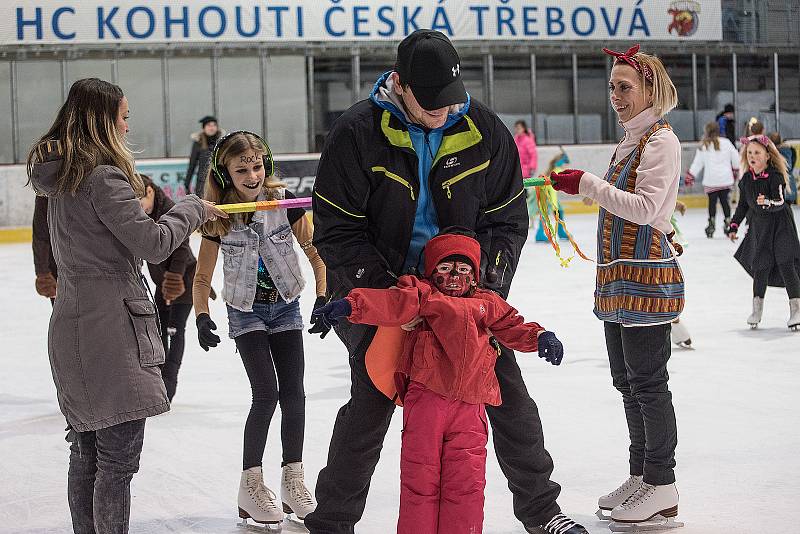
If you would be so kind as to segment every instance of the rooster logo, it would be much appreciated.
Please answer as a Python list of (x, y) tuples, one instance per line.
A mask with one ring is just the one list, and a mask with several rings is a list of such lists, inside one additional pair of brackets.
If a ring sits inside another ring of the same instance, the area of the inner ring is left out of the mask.
[(691, 36), (697, 31), (699, 24), (700, 3), (693, 0), (680, 0), (671, 2), (668, 12), (673, 18), (668, 27), (668, 33), (672, 34), (674, 32), (681, 37), (687, 37)]

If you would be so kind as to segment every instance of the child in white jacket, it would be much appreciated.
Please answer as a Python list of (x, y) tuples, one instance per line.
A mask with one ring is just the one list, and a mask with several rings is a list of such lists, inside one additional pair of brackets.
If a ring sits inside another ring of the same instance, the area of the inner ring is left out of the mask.
[(738, 175), (739, 165), (739, 153), (731, 142), (726, 137), (720, 137), (719, 125), (715, 122), (708, 122), (705, 127), (705, 133), (694, 159), (687, 174), (685, 182), (688, 186), (694, 182), (694, 178), (702, 171), (704, 191), (708, 196), (709, 200), (708, 209), (708, 225), (705, 230), (707, 237), (712, 238), (714, 234), (717, 201), (721, 204), (724, 216), (724, 233), (728, 234), (731, 212), (728, 197)]

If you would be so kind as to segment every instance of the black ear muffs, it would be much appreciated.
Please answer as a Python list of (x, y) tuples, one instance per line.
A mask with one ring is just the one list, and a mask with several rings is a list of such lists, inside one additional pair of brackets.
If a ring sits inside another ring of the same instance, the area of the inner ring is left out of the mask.
[(232, 179), (226, 167), (218, 165), (218, 155), (222, 147), (227, 140), (233, 136), (239, 134), (248, 134), (253, 136), (259, 140), (263, 146), (264, 152), (262, 157), (265, 170), (265, 176), (268, 177), (274, 175), (274, 160), (270, 149), (266, 141), (259, 135), (249, 131), (239, 130), (227, 134), (221, 137), (214, 146), (211, 157), (211, 173), (213, 178), (223, 191), (232, 186)]

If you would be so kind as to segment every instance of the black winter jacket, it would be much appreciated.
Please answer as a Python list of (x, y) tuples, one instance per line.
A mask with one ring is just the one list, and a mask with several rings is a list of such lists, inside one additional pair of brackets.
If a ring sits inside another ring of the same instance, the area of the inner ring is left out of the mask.
[[(336, 121), (327, 137), (318, 167), (313, 200), (314, 222), (314, 243), (327, 268), (329, 293), (336, 298), (344, 296), (354, 287), (384, 288), (393, 285), (403, 266), (412, 235), (419, 189), (418, 163), (407, 129), (397, 117), (367, 99), (354, 105)], [(488, 286), (506, 297), (527, 234), (528, 220), (518, 152), (512, 135), (495, 113), (473, 99), (465, 117), (446, 130), (429, 176), (431, 195), (437, 214), (439, 227), (463, 226), (476, 232), (483, 251), (482, 273), (489, 262), (495, 265), (498, 276), (496, 282)]]

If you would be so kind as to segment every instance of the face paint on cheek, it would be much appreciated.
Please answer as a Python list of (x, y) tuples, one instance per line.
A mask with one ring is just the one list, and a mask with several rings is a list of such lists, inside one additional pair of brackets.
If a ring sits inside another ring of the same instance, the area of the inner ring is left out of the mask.
[(450, 296), (461, 297), (468, 293), (471, 288), (474, 277), (471, 273), (467, 275), (453, 275), (449, 274), (443, 275), (439, 274), (434, 279), (434, 283), (439, 290), (446, 295)]

